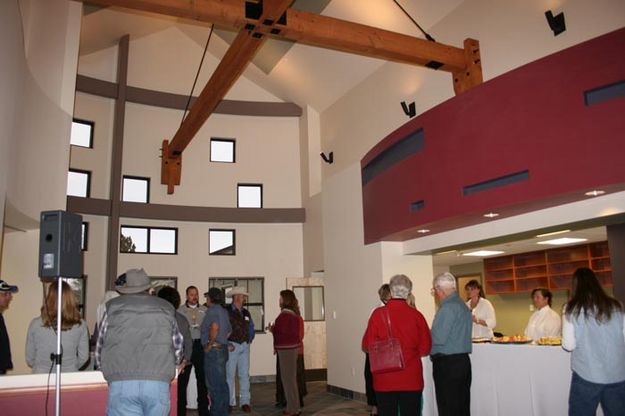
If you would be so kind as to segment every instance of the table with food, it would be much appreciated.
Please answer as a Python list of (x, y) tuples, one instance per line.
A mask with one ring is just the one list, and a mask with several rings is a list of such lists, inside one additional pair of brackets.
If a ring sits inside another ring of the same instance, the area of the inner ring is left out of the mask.
[[(471, 357), (472, 371), (471, 400), (471, 414), (483, 416), (512, 415), (534, 416), (551, 415), (566, 415), (568, 411), (568, 399), (571, 376), (570, 361), (570, 354), (562, 349), (560, 337), (544, 337), (536, 340), (520, 335), (514, 335), (487, 339), (474, 339)], [(423, 394), (424, 400), (423, 415), (437, 415), (435, 395), (432, 378), (432, 366), (428, 357), (423, 357), (425, 385)], [(598, 415), (604, 414), (599, 410)]]

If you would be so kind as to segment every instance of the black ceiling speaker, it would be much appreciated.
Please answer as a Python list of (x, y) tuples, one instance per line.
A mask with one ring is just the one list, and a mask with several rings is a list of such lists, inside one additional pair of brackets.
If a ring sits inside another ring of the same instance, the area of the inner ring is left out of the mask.
[(566, 30), (565, 20), (563, 12), (562, 12), (555, 16), (553, 14), (551, 10), (545, 12), (545, 15), (550, 28), (553, 32), (555, 37)]

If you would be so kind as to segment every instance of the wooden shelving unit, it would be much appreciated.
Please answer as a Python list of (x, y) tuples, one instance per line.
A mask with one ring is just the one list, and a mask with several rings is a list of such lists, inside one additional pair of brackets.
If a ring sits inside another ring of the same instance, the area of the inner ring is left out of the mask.
[(608, 245), (607, 241), (589, 244), (538, 251), (492, 258), (484, 260), (485, 282), (485, 289), (487, 293), (497, 294), (529, 292), (537, 287), (546, 287), (552, 290), (570, 290), (573, 271), (580, 267), (588, 267), (593, 270), (604, 287), (612, 287), (612, 276)]

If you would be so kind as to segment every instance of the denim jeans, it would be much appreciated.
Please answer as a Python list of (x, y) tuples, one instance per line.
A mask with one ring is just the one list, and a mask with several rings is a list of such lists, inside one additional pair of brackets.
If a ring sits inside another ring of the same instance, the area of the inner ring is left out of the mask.
[(126, 380), (122, 381), (114, 381), (109, 384), (109, 391), (107, 407), (107, 416), (125, 416), (129, 415), (146, 416), (168, 416), (170, 409), (170, 400), (169, 383), (151, 380)]
[(569, 400), (569, 416), (595, 416), (598, 405), (600, 403), (605, 416), (621, 416), (625, 415), (625, 381), (612, 384), (601, 384), (593, 383), (583, 379), (573, 371), (570, 389)]
[(229, 402), (230, 406), (237, 406), (236, 393), (235, 374), (238, 368), (238, 373), (240, 393), (240, 406), (249, 405), (251, 397), (250, 392), (249, 370), (250, 344), (246, 342), (242, 343), (231, 342), (235, 350), (228, 352), (228, 359), (226, 367), (227, 371), (227, 381), (230, 395)]
[(228, 357), (228, 350), (224, 347), (219, 349), (213, 348), (205, 353), (204, 362), (206, 381), (208, 392), (211, 399), (210, 416), (227, 416), (229, 408), (229, 391), (226, 379), (226, 364)]

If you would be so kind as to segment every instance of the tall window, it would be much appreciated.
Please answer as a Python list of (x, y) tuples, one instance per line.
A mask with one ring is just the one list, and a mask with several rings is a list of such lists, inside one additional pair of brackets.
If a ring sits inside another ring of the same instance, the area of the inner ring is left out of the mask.
[(74, 169), (69, 169), (68, 173), (67, 188), (67, 196), (90, 197), (90, 186), (91, 172), (87, 171), (80, 170)]
[[(264, 316), (264, 277), (230, 277), (226, 278), (218, 277), (211, 277), (209, 280), (209, 288), (216, 287), (221, 289), (227, 294), (229, 289), (235, 286), (239, 286), (244, 287), (249, 295), (247, 300), (246, 307), (249, 310), (253, 320), (256, 332), (264, 332), (265, 323)], [(232, 303), (231, 297), (226, 297), (226, 303)]]
[(214, 162), (235, 163), (235, 139), (211, 138), (210, 145), (210, 161)]
[(238, 184), (238, 191), (237, 206), (240, 208), (262, 208), (262, 184)]
[(73, 119), (71, 130), (70, 140), (70, 144), (76, 146), (88, 148), (93, 148), (93, 137), (94, 123), (91, 121), (82, 120), (78, 119)]
[(130, 202), (149, 203), (149, 191), (150, 179), (145, 177), (139, 177), (124, 175), (123, 178), (122, 201)]
[(231, 229), (209, 229), (209, 255), (235, 255), (235, 230)]
[(127, 253), (152, 254), (177, 254), (177, 228), (158, 228), (152, 227), (130, 226), (122, 225), (120, 236), (120, 253)]

